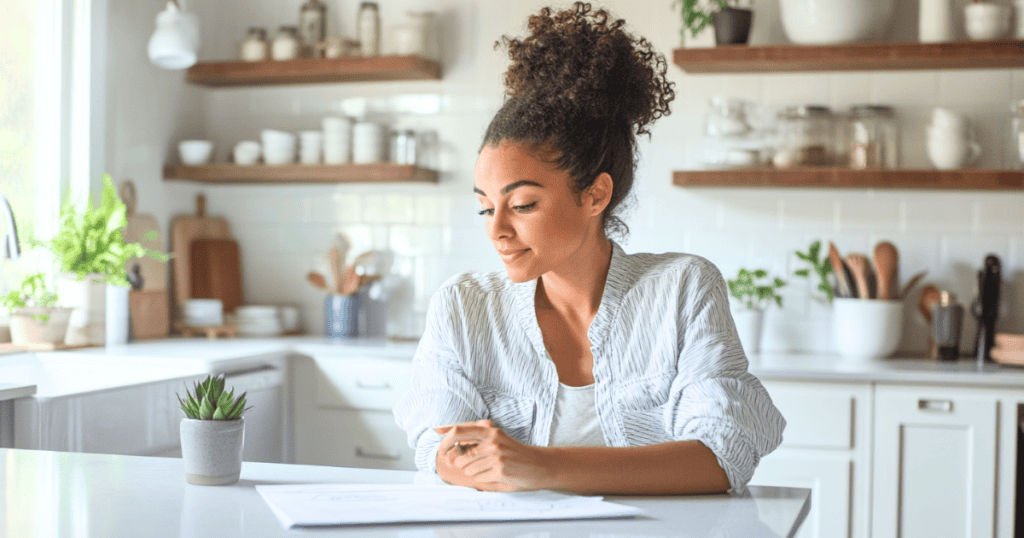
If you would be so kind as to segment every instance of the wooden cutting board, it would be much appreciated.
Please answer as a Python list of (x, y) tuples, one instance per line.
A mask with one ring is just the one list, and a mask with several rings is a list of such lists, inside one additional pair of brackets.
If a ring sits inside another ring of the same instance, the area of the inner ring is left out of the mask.
[[(146, 248), (160, 252), (165, 252), (157, 221), (152, 215), (136, 213), (137, 198), (134, 184), (130, 180), (122, 183), (119, 193), (122, 200), (126, 207), (127, 223), (122, 232), (123, 237), (126, 243), (139, 243)], [(139, 265), (143, 284), (142, 290), (167, 290), (167, 264), (149, 256), (127, 260), (126, 267), (129, 275), (133, 275), (133, 265)]]
[(172, 220), (171, 243), (173, 257), (171, 261), (173, 275), (174, 301), (174, 320), (183, 319), (183, 304), (190, 296), (192, 288), (190, 280), (191, 272), (189, 265), (191, 244), (197, 239), (209, 238), (216, 239), (231, 239), (230, 225), (224, 218), (214, 218), (206, 215), (206, 203), (205, 198), (201, 193), (197, 198), (197, 211), (195, 215), (181, 215)]
[(230, 313), (243, 304), (240, 256), (238, 245), (233, 239), (200, 238), (192, 242), (190, 253), (190, 264), (191, 298), (221, 299), (225, 313)]

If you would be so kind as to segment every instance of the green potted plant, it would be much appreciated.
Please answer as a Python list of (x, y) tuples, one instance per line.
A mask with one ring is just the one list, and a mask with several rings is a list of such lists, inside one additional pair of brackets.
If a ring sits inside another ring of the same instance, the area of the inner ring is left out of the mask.
[(821, 257), (821, 241), (816, 241), (809, 246), (808, 252), (795, 251), (796, 256), (807, 263), (811, 266), (794, 271), (796, 277), (811, 279), (811, 270), (819, 279), (816, 289), (824, 294), (824, 301), (821, 296), (814, 297), (819, 301), (825, 303), (832, 303), (835, 294), (833, 286), (829, 279), (829, 275), (833, 273), (833, 268), (827, 257)]
[(25, 277), (18, 289), (12, 290), (5, 295), (0, 296), (0, 303), (10, 312), (11, 343), (17, 346), (27, 346), (38, 344), (60, 345), (64, 343), (66, 332), (72, 309), (56, 307), (58, 296), (47, 287), (44, 273), (35, 273)]
[(764, 311), (773, 303), (782, 308), (783, 298), (776, 293), (778, 289), (785, 286), (786, 282), (777, 277), (769, 278), (768, 272), (762, 268), (751, 271), (741, 268), (736, 278), (727, 280), (728, 289), (738, 308), (733, 309), (733, 317), (740, 340), (746, 352), (751, 353), (757, 353), (760, 348), (760, 340), (762, 331)]
[(236, 397), (233, 390), (226, 391), (224, 375), (211, 376), (200, 382), (195, 383), (191, 393), (187, 388), (185, 398), (176, 395), (185, 415), (180, 425), (180, 435), (182, 454), (187, 483), (198, 485), (229, 485), (237, 482), (240, 475), (244, 438), (244, 419), (241, 415), (247, 410), (245, 392)]
[[(35, 243), (48, 249), (55, 257), (58, 270), (58, 289), (66, 305), (74, 308), (68, 334), (69, 344), (125, 343), (127, 339), (129, 282), (126, 267), (129, 260), (147, 255), (165, 262), (169, 255), (148, 249), (137, 243), (125, 243), (122, 233), (127, 224), (127, 208), (119, 197), (109, 174), (103, 174), (103, 188), (100, 203), (94, 207), (91, 198), (81, 210), (70, 201), (61, 209), (58, 229), (54, 237), (48, 241)], [(100, 315), (105, 311), (106, 322)]]
[[(714, 27), (714, 40), (717, 45), (738, 44), (747, 43), (752, 22), (753, 12), (749, 7), (749, 1), (740, 4), (740, 0), (675, 0), (673, 6), (677, 5), (681, 6), (681, 14), (684, 28), (681, 32), (685, 44), (690, 38), (699, 39), (699, 35), (709, 24)], [(690, 34), (688, 39), (687, 30)]]

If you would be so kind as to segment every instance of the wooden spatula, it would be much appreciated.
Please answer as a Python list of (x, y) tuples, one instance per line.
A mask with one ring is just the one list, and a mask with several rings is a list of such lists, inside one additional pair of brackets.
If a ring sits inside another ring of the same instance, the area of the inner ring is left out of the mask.
[(873, 254), (874, 269), (877, 280), (877, 291), (876, 298), (882, 300), (897, 299), (895, 289), (898, 264), (898, 252), (895, 246), (891, 243), (887, 241), (882, 241), (875, 246)]
[(842, 258), (838, 250), (831, 241), (829, 244), (829, 259), (836, 277), (838, 291), (840, 297), (853, 297), (856, 295), (853, 290), (853, 286)]
[(852, 253), (847, 256), (845, 261), (853, 277), (858, 297), (870, 299), (872, 296), (869, 281), (870, 280), (871, 268), (867, 257), (861, 254)]

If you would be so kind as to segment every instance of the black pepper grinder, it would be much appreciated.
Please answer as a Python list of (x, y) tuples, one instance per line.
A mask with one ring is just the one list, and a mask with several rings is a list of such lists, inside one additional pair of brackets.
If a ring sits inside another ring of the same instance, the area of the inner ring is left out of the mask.
[(998, 315), (1001, 277), (1001, 264), (999, 258), (994, 255), (987, 255), (984, 266), (978, 273), (978, 296), (971, 308), (977, 320), (978, 324), (975, 345), (975, 356), (979, 365), (988, 362), (993, 362), (991, 355), (991, 350), (994, 346), (994, 340)]

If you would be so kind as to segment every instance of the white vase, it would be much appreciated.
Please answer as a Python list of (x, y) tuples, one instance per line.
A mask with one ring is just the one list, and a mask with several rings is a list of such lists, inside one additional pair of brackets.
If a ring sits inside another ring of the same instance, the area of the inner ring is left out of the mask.
[(72, 309), (65, 337), (65, 342), (67, 346), (103, 345), (105, 336), (105, 290), (106, 284), (100, 281), (100, 274), (90, 274), (81, 279), (73, 274), (60, 274), (56, 280), (56, 292), (59, 298), (59, 303)]
[(764, 312), (762, 311), (743, 308), (737, 308), (733, 313), (733, 318), (736, 329), (745, 354), (749, 355), (758, 353), (760, 350), (760, 343), (763, 326)]
[(894, 12), (895, 0), (780, 0), (780, 13), (785, 32), (790, 41), (797, 44), (835, 44), (878, 39), (884, 37), (892, 21)]
[(189, 484), (214, 486), (234, 484), (239, 480), (244, 442), (244, 418), (229, 420), (203, 420), (184, 418), (180, 424), (180, 437), (183, 463), (186, 476), (186, 480)]
[(105, 342), (106, 346), (117, 345), (123, 345), (128, 342), (129, 328), (129, 308), (130, 288), (126, 286), (119, 286), (107, 283), (106, 288), (105, 331)]
[[(14, 310), (10, 316), (10, 326), (11, 344), (18, 346), (24, 346), (34, 344), (60, 345), (64, 343), (69, 320), (72, 312), (71, 308), (51, 307), (27, 307)], [(43, 320), (37, 316), (46, 316), (47, 320)]]

